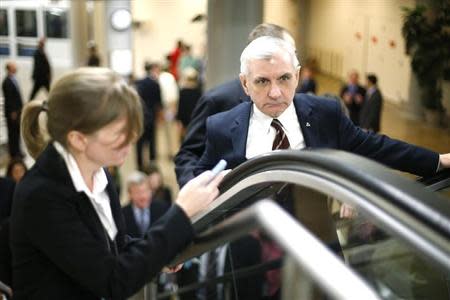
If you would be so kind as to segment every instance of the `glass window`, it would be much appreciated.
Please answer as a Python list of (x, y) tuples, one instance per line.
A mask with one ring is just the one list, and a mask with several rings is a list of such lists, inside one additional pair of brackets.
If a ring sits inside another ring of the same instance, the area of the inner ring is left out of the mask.
[(36, 45), (34, 44), (18, 43), (17, 44), (17, 55), (20, 56), (33, 56), (35, 52), (36, 49)]
[(0, 36), (8, 36), (8, 29), (9, 31), (8, 25), (7, 10), (5, 9), (0, 9)]
[(8, 56), (10, 55), (10, 51), (9, 44), (7, 43), (0, 43), (0, 55), (3, 56)]
[(59, 8), (53, 8), (45, 12), (45, 22), (46, 36), (49, 38), (68, 38), (68, 25), (67, 11)]
[(16, 10), (15, 14), (16, 16), (16, 24), (17, 36), (22, 37), (37, 37), (37, 24), (36, 11), (32, 10)]

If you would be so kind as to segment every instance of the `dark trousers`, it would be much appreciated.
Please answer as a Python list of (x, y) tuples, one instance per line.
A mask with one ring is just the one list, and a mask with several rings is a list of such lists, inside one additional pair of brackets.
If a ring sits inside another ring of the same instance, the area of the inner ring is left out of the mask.
[(33, 100), (37, 93), (42, 87), (46, 88), (47, 92), (49, 92), (50, 88), (50, 82), (48, 81), (34, 81), (34, 83), (32, 91), (29, 99), (32, 100)]
[(156, 158), (156, 146), (155, 131), (155, 127), (152, 123), (152, 125), (146, 127), (143, 134), (138, 141), (136, 145), (137, 157), (137, 161), (138, 167), (141, 171), (143, 167), (143, 159), (142, 154), (144, 146), (147, 142), (149, 145), (149, 149), (150, 153), (149, 157), (151, 161), (155, 160)]
[(24, 156), (23, 155), (20, 149), (20, 123), (21, 122), (17, 121), (7, 120), (8, 139), (9, 153), (11, 158), (20, 157)]

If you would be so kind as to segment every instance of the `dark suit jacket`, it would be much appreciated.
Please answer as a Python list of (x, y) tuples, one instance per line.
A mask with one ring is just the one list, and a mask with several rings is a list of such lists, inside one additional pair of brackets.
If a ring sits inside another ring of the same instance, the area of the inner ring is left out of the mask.
[[(352, 99), (352, 103), (350, 104), (346, 104), (347, 107), (349, 111), (350, 117), (354, 124), (358, 126), (359, 124), (359, 117), (361, 108), (363, 104), (363, 103), (360, 104), (356, 103), (355, 99)], [(358, 85), (356, 94), (362, 95), (363, 101), (365, 96), (366, 91), (363, 87)], [(344, 85), (341, 90), (340, 95), (341, 99), (343, 96), (349, 90), (349, 86), (348, 85)]]
[(383, 99), (380, 91), (377, 89), (368, 97), (366, 97), (365, 101), (361, 109), (360, 114), (360, 127), (366, 129), (376, 132), (380, 131), (380, 124), (382, 105)]
[(52, 145), (50, 144), (16, 187), (11, 218), (11, 243), (13, 258), (13, 285), (15, 299), (98, 299), (102, 297), (106, 299), (125, 299), (136, 292), (153, 277), (182, 249), (193, 239), (193, 231), (190, 221), (179, 207), (175, 205), (149, 230), (145, 239), (132, 240), (125, 235), (125, 227), (118, 196), (111, 179), (108, 175), (107, 192), (110, 198), (111, 211), (118, 230), (114, 243), (110, 241), (102, 225), (94, 208), (85, 193), (75, 191), (64, 161)]
[(37, 49), (34, 54), (34, 64), (32, 76), (33, 80), (36, 82), (46, 83), (51, 81), (51, 70), (49, 62), (47, 56), (43, 50), (39, 49)]
[(310, 80), (306, 80), (302, 81), (300, 86), (298, 90), (296, 91), (299, 93), (311, 93), (316, 94), (316, 83), (314, 79), (308, 79)]
[[(124, 217), (125, 223), (125, 230), (126, 234), (127, 234), (133, 238), (139, 238), (143, 236), (140, 230), (137, 222), (135, 218), (131, 203), (122, 208), (122, 212)], [(150, 221), (149, 228), (155, 224), (157, 220), (165, 214), (169, 210), (170, 206), (165, 203), (165, 202), (153, 200), (150, 206)]]
[[(5, 117), (7, 121), (8, 125), (12, 123), (20, 123), (20, 115), (22, 108), (23, 104), (22, 103), (22, 99), (20, 91), (16, 85), (8, 75), (4, 80), (2, 84), (2, 88), (4, 99), (4, 109)], [(18, 117), (14, 122), (11, 118), (11, 113), (16, 112), (18, 115)]]
[(143, 104), (144, 112), (144, 121), (146, 126), (154, 126), (155, 121), (157, 112), (161, 109), (162, 105), (161, 94), (159, 83), (153, 79), (147, 76), (143, 79), (136, 81), (136, 87), (137, 91), (141, 98)]
[(11, 285), (11, 252), (9, 246), (9, 219), (11, 212), (11, 207), (15, 185), (14, 181), (8, 178), (0, 177), (0, 281), (8, 285)]
[(195, 88), (184, 88), (180, 90), (179, 95), (179, 100), (177, 113), (176, 118), (178, 120), (182, 123), (184, 127), (188, 126), (191, 120), (192, 113), (197, 103), (201, 96), (201, 91), (199, 87)]
[[(344, 150), (370, 158), (396, 169), (427, 177), (435, 173), (439, 162), (439, 154), (432, 151), (392, 139), (386, 136), (368, 133), (357, 127), (342, 113), (338, 102), (314, 96), (303, 94), (295, 94), (294, 103), (306, 146), (312, 148), (328, 148)], [(232, 110), (211, 116), (207, 121), (207, 132), (206, 149), (194, 172), (199, 173), (212, 167), (221, 159), (225, 159), (228, 163), (227, 168), (234, 168), (246, 160), (246, 143), (252, 104), (250, 101), (239, 105)], [(310, 126), (306, 127), (307, 122)]]
[(205, 148), (206, 130), (206, 119), (210, 116), (220, 112), (226, 111), (245, 101), (249, 101), (249, 97), (245, 93), (238, 78), (234, 79), (215, 88), (205, 93), (199, 100), (192, 114), (192, 118), (186, 133), (185, 138), (179, 151), (175, 158), (175, 169), (179, 186), (181, 187), (194, 177), (194, 169)]

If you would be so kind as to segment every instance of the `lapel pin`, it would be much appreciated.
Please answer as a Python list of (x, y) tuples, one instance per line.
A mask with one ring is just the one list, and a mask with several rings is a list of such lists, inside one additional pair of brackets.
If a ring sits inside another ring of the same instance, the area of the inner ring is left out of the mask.
[(310, 127), (311, 126), (309, 122), (306, 122), (306, 127)]

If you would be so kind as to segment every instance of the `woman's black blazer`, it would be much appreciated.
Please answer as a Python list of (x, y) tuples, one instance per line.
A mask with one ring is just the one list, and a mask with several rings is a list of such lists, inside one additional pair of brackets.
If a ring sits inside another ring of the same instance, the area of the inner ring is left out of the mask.
[(13, 283), (14, 299), (124, 299), (132, 295), (154, 276), (181, 250), (193, 239), (193, 230), (189, 219), (179, 207), (175, 205), (151, 228), (145, 239), (131, 240), (124, 234), (124, 224), (118, 197), (110, 177), (107, 188), (112, 212), (118, 231), (115, 241), (111, 243), (90, 201), (84, 192), (76, 192), (63, 159), (50, 144), (18, 185), (14, 196), (11, 223), (11, 246), (13, 258)]

